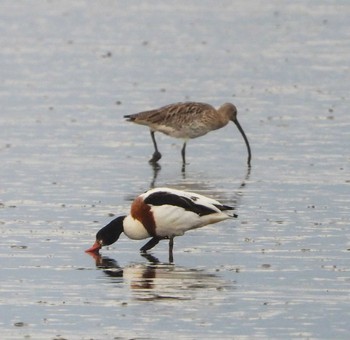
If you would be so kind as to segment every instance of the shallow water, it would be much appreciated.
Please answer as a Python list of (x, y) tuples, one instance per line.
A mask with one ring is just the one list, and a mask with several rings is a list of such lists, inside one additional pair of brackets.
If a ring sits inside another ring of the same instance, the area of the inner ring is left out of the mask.
[[(149, 4), (142, 1), (131, 4), (108, 1), (93, 3), (84, 1), (36, 2), (28, 3), (4, 1), (0, 5), (1, 79), (0, 152), (1, 164), (0, 209), (1, 247), (0, 328), (3, 339), (32, 339), (181, 338), (347, 338), (350, 330), (349, 264), (350, 180), (349, 161), (350, 138), (349, 103), (349, 24), (350, 4), (344, 1), (295, 2), (277, 1), (262, 4), (258, 1), (242, 2), (218, 1), (214, 9), (211, 2), (203, 1)], [(195, 191), (235, 205), (239, 218), (191, 232), (175, 240), (174, 264), (167, 263), (167, 242), (161, 242), (147, 259), (137, 251), (143, 243), (122, 238), (95, 258), (83, 252), (93, 243), (96, 231), (118, 214), (124, 214), (135, 196), (153, 186), (167, 186)], [(252, 168), (247, 170), (245, 146), (234, 124), (188, 143), (186, 172), (181, 171), (180, 142), (158, 134), (157, 139), (163, 156), (159, 169), (153, 169), (147, 162), (153, 151), (148, 129), (122, 121), (122, 115), (182, 100), (204, 101), (216, 106), (231, 100), (239, 109), (239, 118), (252, 146)]]

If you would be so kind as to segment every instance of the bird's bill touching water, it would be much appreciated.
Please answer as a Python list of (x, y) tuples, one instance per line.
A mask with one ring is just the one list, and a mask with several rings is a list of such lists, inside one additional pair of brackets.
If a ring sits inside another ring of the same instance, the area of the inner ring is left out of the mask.
[(96, 240), (92, 247), (86, 250), (86, 252), (93, 252), (98, 253), (99, 249), (103, 248), (101, 247), (110, 245), (114, 243), (118, 240), (120, 235), (123, 231), (123, 222), (125, 218), (125, 216), (119, 216), (113, 220), (108, 224), (97, 232), (96, 236)]
[(237, 118), (233, 119), (232, 120), (235, 124), (242, 135), (247, 147), (248, 155), (247, 163), (250, 168), (251, 165), (251, 151), (250, 147), (249, 142), (245, 134), (243, 129), (239, 123), (237, 119)]
[(85, 250), (85, 252), (90, 253), (98, 253), (101, 248), (101, 244), (96, 240), (92, 247), (88, 248), (90, 249)]

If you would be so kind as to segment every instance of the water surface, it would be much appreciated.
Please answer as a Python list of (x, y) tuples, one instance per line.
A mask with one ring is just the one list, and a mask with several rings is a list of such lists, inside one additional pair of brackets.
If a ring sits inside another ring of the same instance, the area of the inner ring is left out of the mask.
[[(342, 1), (271, 1), (267, 4), (258, 2), (202, 1), (151, 4), (141, 1), (130, 4), (110, 1), (92, 3), (82, 0), (73, 2), (2, 2), (0, 20), (1, 63), (0, 206), (1, 249), (0, 328), (3, 339), (50, 339), (175, 338), (179, 339), (216, 338), (347, 338), (350, 330), (349, 265), (350, 180), (349, 161), (350, 138), (349, 103), (349, 3)], [(153, 186), (167, 186), (195, 191), (235, 205), (239, 218), (187, 233), (185, 237), (175, 239), (174, 264), (167, 263), (167, 242), (161, 242), (152, 252), (153, 257), (141, 257), (138, 250), (144, 243), (122, 237), (118, 243), (103, 250), (100, 257), (91, 257), (83, 251), (93, 244), (95, 232), (117, 215), (127, 212), (131, 199)], [(246, 166), (246, 148), (234, 124), (188, 143), (186, 171), (181, 171), (180, 142), (161, 135), (157, 136), (162, 158), (158, 169), (153, 169), (147, 162), (153, 151), (148, 129), (122, 121), (123, 115), (183, 100), (204, 101), (217, 106), (230, 100), (239, 108), (239, 119), (251, 143), (253, 159), (250, 171)]]

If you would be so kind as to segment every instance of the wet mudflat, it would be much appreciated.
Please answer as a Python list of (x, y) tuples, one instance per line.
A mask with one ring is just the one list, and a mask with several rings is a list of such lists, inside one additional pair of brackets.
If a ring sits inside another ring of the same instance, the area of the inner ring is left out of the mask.
[[(1, 243), (0, 330), (3, 339), (36, 339), (223, 338), (347, 338), (350, 330), (350, 265), (350, 192), (349, 47), (348, 43), (350, 4), (340, 1), (299, 2), (273, 1), (263, 5), (258, 1), (243, 2), (218, 1), (213, 9), (212, 2), (202, 1), (151, 4), (142, 1), (132, 4), (111, 2), (61, 1), (27, 3), (3, 1), (1, 5), (0, 36), (1, 47), (0, 122), (0, 219)], [(146, 259), (137, 251), (144, 243), (123, 238), (94, 257), (83, 252), (93, 243), (96, 232), (116, 215), (124, 214), (135, 196), (153, 186), (166, 186), (195, 191), (235, 205), (238, 219), (203, 228), (175, 239), (174, 264), (167, 263), (167, 242), (160, 243)], [(163, 155), (159, 168), (154, 169), (147, 162), (153, 151), (148, 129), (125, 122), (122, 115), (185, 100), (204, 101), (217, 106), (230, 100), (239, 108), (238, 118), (250, 141), (253, 155), (251, 170), (246, 167), (246, 148), (234, 124), (188, 143), (186, 170), (181, 172), (181, 142), (158, 134), (158, 144)]]

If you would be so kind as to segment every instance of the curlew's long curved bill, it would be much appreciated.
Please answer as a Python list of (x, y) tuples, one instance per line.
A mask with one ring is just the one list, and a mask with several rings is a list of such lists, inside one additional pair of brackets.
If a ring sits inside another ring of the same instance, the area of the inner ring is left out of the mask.
[(250, 147), (249, 142), (244, 132), (244, 131), (239, 123), (237, 119), (233, 120), (232, 120), (235, 124), (242, 135), (245, 141), (247, 148), (248, 152), (248, 156), (247, 163), (249, 167), (251, 166), (250, 161), (251, 163), (251, 151)]

